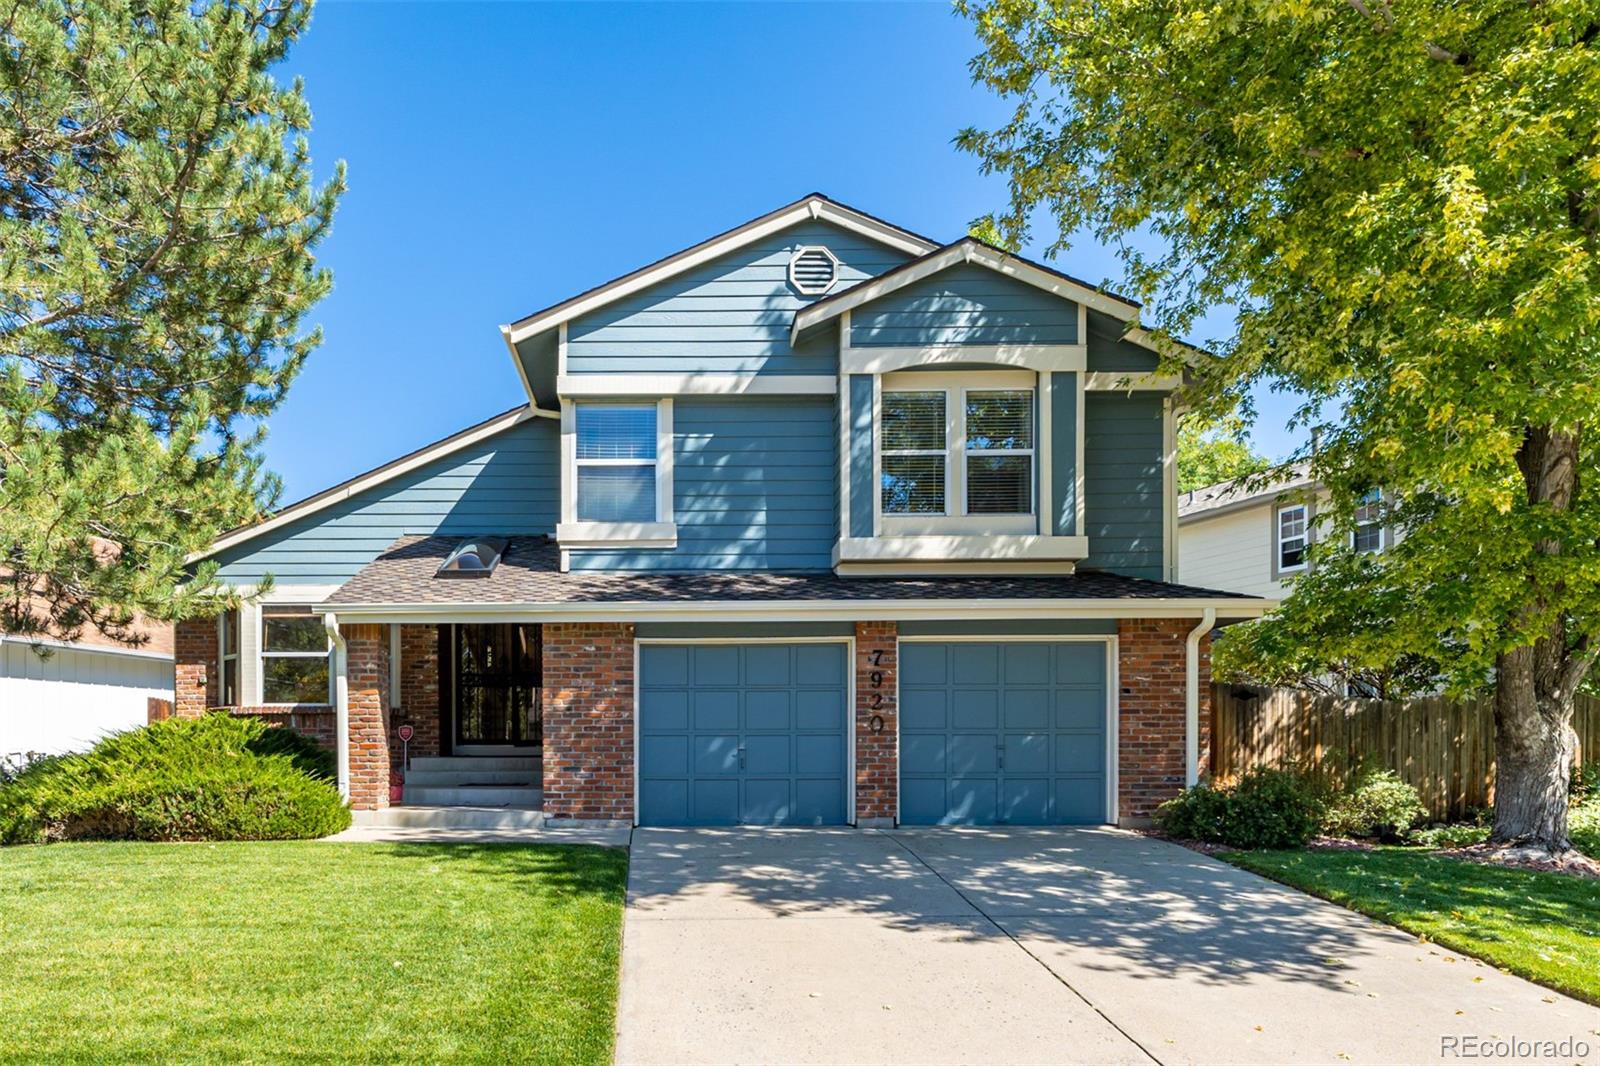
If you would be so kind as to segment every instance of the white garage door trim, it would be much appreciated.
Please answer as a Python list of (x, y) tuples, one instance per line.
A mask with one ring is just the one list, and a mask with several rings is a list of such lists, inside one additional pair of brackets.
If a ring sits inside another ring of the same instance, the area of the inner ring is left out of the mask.
[[(641, 771), (640, 747), (641, 729), (641, 646), (646, 645), (686, 646), (691, 645), (731, 645), (744, 646), (760, 644), (790, 645), (801, 644), (837, 644), (845, 646), (846, 774), (846, 823), (851, 826), (856, 826), (856, 685), (855, 638), (851, 636), (774, 636), (770, 637), (686, 638), (664, 637), (635, 638), (632, 667), (633, 717), (632, 758), (633, 766), (632, 825), (639, 826)], [(898, 669), (896, 675), (898, 707)], [(898, 734), (895, 747), (898, 753)]]
[[(1114, 635), (1089, 635), (1019, 634), (991, 635), (973, 634), (956, 636), (944, 635), (918, 635), (898, 638), (898, 644), (915, 643), (945, 644), (954, 643), (1088, 643), (1097, 642), (1105, 644), (1107, 721), (1106, 736), (1106, 798), (1107, 824), (1117, 825), (1120, 817), (1118, 798), (1119, 780), (1118, 740), (1119, 732), (1120, 679), (1118, 670), (1119, 656), (1119, 638)], [(901, 657), (897, 651), (895, 676), (896, 738), (896, 824), (901, 822), (899, 778)], [(853, 809), (853, 774), (854, 740), (852, 735), (851, 750), (852, 775), (851, 800)]]

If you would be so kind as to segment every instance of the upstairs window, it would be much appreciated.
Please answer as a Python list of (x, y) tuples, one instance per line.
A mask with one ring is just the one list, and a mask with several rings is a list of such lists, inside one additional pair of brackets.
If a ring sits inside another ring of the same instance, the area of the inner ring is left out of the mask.
[(912, 515), (942, 515), (946, 513), (946, 468), (947, 450), (946, 393), (942, 391), (884, 392), (882, 399), (882, 509), (885, 514)]
[(1033, 510), (1034, 422), (1032, 390), (969, 390), (965, 396), (965, 464), (966, 514), (1031, 514)]
[(1359, 553), (1374, 553), (1383, 549), (1382, 503), (1381, 490), (1374, 489), (1364, 496), (1354, 512), (1355, 528), (1352, 533), (1352, 549)]
[(657, 409), (655, 404), (584, 404), (576, 407), (576, 518), (584, 522), (649, 523), (657, 521)]
[(329, 636), (322, 620), (307, 607), (289, 606), (263, 606), (261, 610), (261, 678), (263, 702), (267, 704), (326, 704), (331, 702), (329, 661), (331, 649)]
[(1277, 569), (1281, 572), (1297, 571), (1305, 568), (1307, 551), (1309, 544), (1309, 529), (1308, 508), (1304, 503), (1277, 508)]

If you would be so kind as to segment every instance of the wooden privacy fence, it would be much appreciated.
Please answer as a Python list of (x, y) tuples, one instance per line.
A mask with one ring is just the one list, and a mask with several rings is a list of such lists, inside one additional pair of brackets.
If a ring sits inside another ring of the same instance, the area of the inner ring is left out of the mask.
[[(1416, 788), (1434, 820), (1451, 820), (1492, 805), (1494, 766), (1494, 727), (1492, 695), (1458, 699), (1436, 696), (1399, 701), (1339, 698), (1293, 689), (1255, 689), (1217, 683), (1212, 692), (1212, 773), (1218, 781), (1230, 780), (1253, 765), (1296, 766), (1331, 784), (1339, 784), (1346, 769), (1365, 760), (1392, 770)], [(1581, 760), (1600, 759), (1600, 697), (1579, 696), (1574, 720)]]

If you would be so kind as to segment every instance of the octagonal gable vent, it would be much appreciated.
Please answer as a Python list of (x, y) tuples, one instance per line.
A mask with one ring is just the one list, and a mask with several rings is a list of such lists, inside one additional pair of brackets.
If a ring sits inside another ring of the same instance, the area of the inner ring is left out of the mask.
[(821, 295), (827, 293), (838, 280), (839, 260), (824, 246), (802, 246), (795, 251), (789, 262), (789, 280), (794, 289), (803, 295)]

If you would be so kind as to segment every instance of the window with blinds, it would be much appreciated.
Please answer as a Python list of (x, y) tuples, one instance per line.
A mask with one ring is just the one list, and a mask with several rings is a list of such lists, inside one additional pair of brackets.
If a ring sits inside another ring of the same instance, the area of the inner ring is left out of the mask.
[(576, 509), (578, 521), (646, 523), (656, 521), (657, 435), (657, 410), (654, 404), (579, 404), (576, 409)]
[(965, 399), (965, 462), (966, 514), (1032, 514), (1035, 453), (1033, 395), (1032, 390), (968, 390)]
[(942, 391), (883, 392), (881, 447), (882, 479), (882, 509), (885, 514), (937, 515), (946, 513), (946, 394)]

